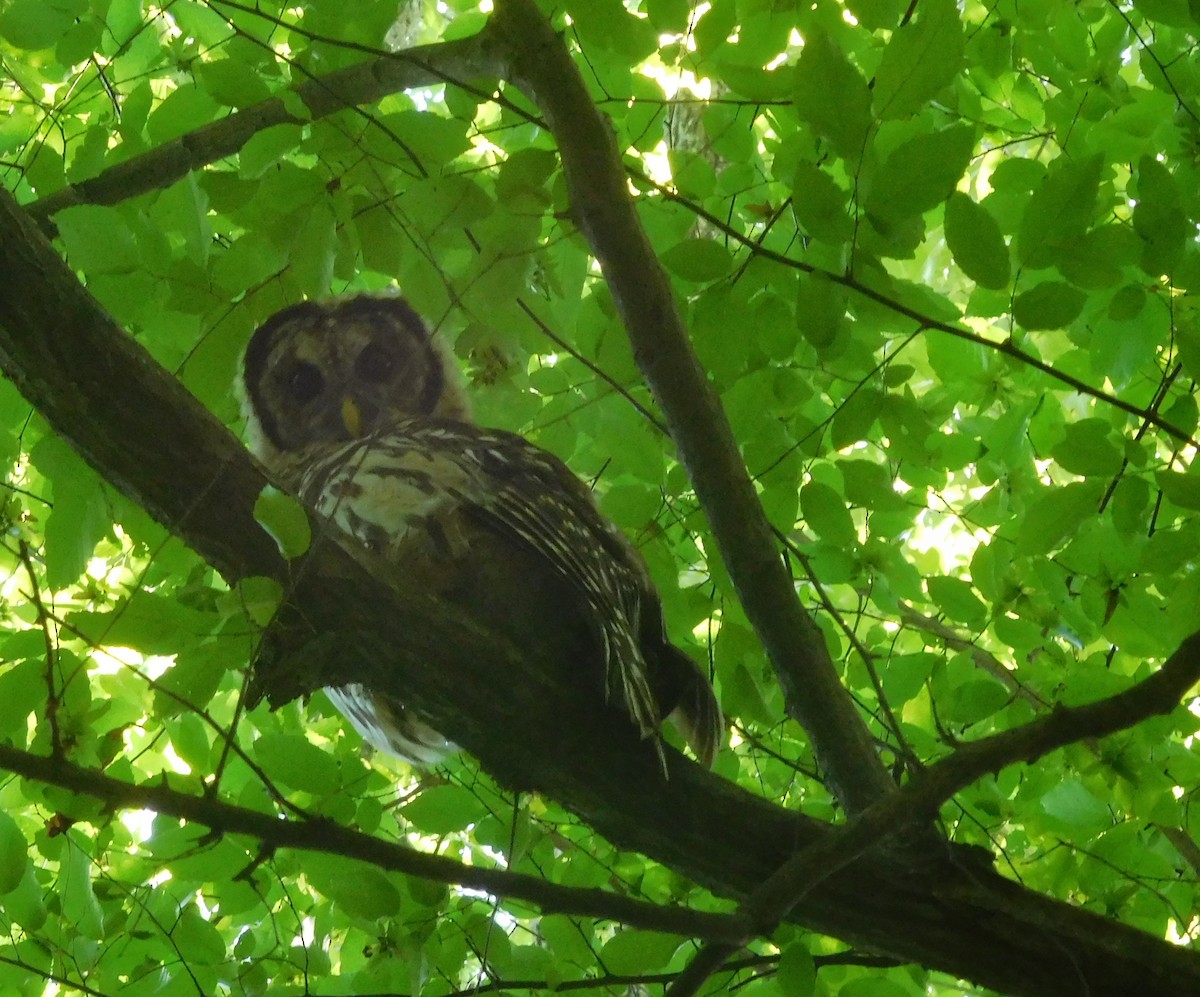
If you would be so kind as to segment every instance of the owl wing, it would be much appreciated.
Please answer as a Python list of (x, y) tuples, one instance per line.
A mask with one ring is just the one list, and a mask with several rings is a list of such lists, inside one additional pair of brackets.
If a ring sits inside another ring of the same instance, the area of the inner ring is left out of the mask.
[(427, 543), (451, 558), (464, 553), (452, 533), (457, 514), (528, 546), (585, 600), (596, 624), (605, 666), (607, 696), (618, 698), (644, 735), (656, 733), (662, 721), (639, 640), (644, 599), (649, 583), (636, 552), (600, 515), (586, 486), (558, 459), (515, 435), (447, 420), (409, 420), (391, 430), (345, 444), (300, 452), (291, 464), (297, 471), (283, 474), (302, 499), (347, 533), (394, 561), (415, 543)]
[[(625, 536), (600, 514), (586, 485), (558, 459), (516, 435), (447, 420), (409, 420), (382, 434), (298, 454), (284, 482), (338, 527), (397, 564), (419, 551), (432, 558), (456, 559), (469, 553), (469, 541), (460, 536), (464, 519), (526, 547), (584, 600), (604, 661), (606, 698), (618, 700), (644, 736), (654, 736), (669, 712), (701, 760), (711, 765), (724, 725), (710, 685), (691, 659), (671, 645), (665, 634), (661, 605), (642, 559)], [(339, 700), (338, 704), (371, 742), (411, 759), (433, 741), (416, 727), (420, 717), (393, 713), (387, 723), (405, 730), (406, 750), (398, 750), (395, 735), (386, 743)]]
[(663, 718), (648, 678), (648, 668), (641, 644), (643, 605), (649, 582), (639, 556), (598, 511), (587, 487), (557, 458), (513, 434), (490, 430), (465, 434), (457, 440), (462, 454), (478, 469), (483, 487), (468, 499), (469, 511), (491, 528), (528, 545), (585, 600), (598, 627), (606, 679), (606, 696), (619, 700), (644, 736), (656, 734)]

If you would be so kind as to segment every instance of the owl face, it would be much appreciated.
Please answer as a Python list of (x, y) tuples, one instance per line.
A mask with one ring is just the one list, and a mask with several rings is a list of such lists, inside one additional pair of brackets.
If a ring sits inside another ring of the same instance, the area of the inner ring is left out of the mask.
[(314, 444), (343, 442), (391, 427), (406, 418), (428, 416), (467, 421), (470, 417), (455, 361), (440, 339), (433, 338), (418, 316), (401, 298), (360, 296), (326, 303), (304, 302), (277, 313), (254, 333), (246, 352), (242, 380), (253, 452), (267, 461)]

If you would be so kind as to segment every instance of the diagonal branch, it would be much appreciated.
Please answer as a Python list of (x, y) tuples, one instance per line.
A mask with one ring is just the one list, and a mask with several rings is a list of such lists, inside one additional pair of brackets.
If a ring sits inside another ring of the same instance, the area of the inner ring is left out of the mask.
[[(908, 785), (853, 817), (823, 840), (799, 851), (756, 890), (740, 908), (752, 930), (748, 937), (768, 934), (819, 884), (871, 848), (920, 821), (932, 817), (945, 801), (983, 776), (1019, 761), (1031, 763), (1052, 751), (1084, 739), (1105, 737), (1155, 715), (1166, 715), (1178, 707), (1181, 699), (1200, 679), (1200, 632), (1190, 635), (1157, 672), (1123, 692), (1089, 705), (1057, 709), (1049, 716), (963, 746), (944, 759), (917, 774)], [(666, 997), (692, 997), (707, 978), (740, 947), (736, 942), (709, 942), (669, 988)]]
[(692, 349), (667, 276), (640, 225), (611, 126), (593, 104), (576, 64), (532, 0), (498, 0), (492, 22), (507, 62), (503, 75), (523, 89), (541, 109), (558, 143), (573, 213), (601, 266), (631, 340), (634, 357), (664, 414), (748, 617), (765, 646), (784, 689), (789, 711), (809, 733), (833, 788), (848, 812), (858, 812), (896, 789), (877, 754), (871, 734), (842, 685), (821, 633), (800, 602), (725, 415)]

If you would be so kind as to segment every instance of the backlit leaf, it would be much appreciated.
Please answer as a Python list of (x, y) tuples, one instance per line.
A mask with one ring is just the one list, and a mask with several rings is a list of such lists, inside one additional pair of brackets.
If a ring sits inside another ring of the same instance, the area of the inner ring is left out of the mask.
[(1036, 268), (1048, 266), (1054, 261), (1058, 245), (1080, 237), (1094, 221), (1096, 200), (1104, 164), (1103, 156), (1098, 153), (1085, 159), (1065, 161), (1065, 157), (1056, 161), (1027, 202), (1016, 240), (1017, 255), (1023, 264)]

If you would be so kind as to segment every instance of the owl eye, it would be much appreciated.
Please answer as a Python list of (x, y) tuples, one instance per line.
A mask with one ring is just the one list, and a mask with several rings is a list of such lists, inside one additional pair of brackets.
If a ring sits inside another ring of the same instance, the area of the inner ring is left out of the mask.
[(320, 371), (315, 365), (305, 362), (300, 362), (294, 366), (287, 380), (287, 389), (294, 401), (301, 404), (307, 403), (319, 395), (324, 385), (324, 379)]
[(369, 343), (360, 352), (355, 362), (355, 373), (362, 380), (373, 383), (383, 383), (391, 380), (395, 372), (396, 366), (396, 360), (393, 354), (385, 348), (375, 343)]

